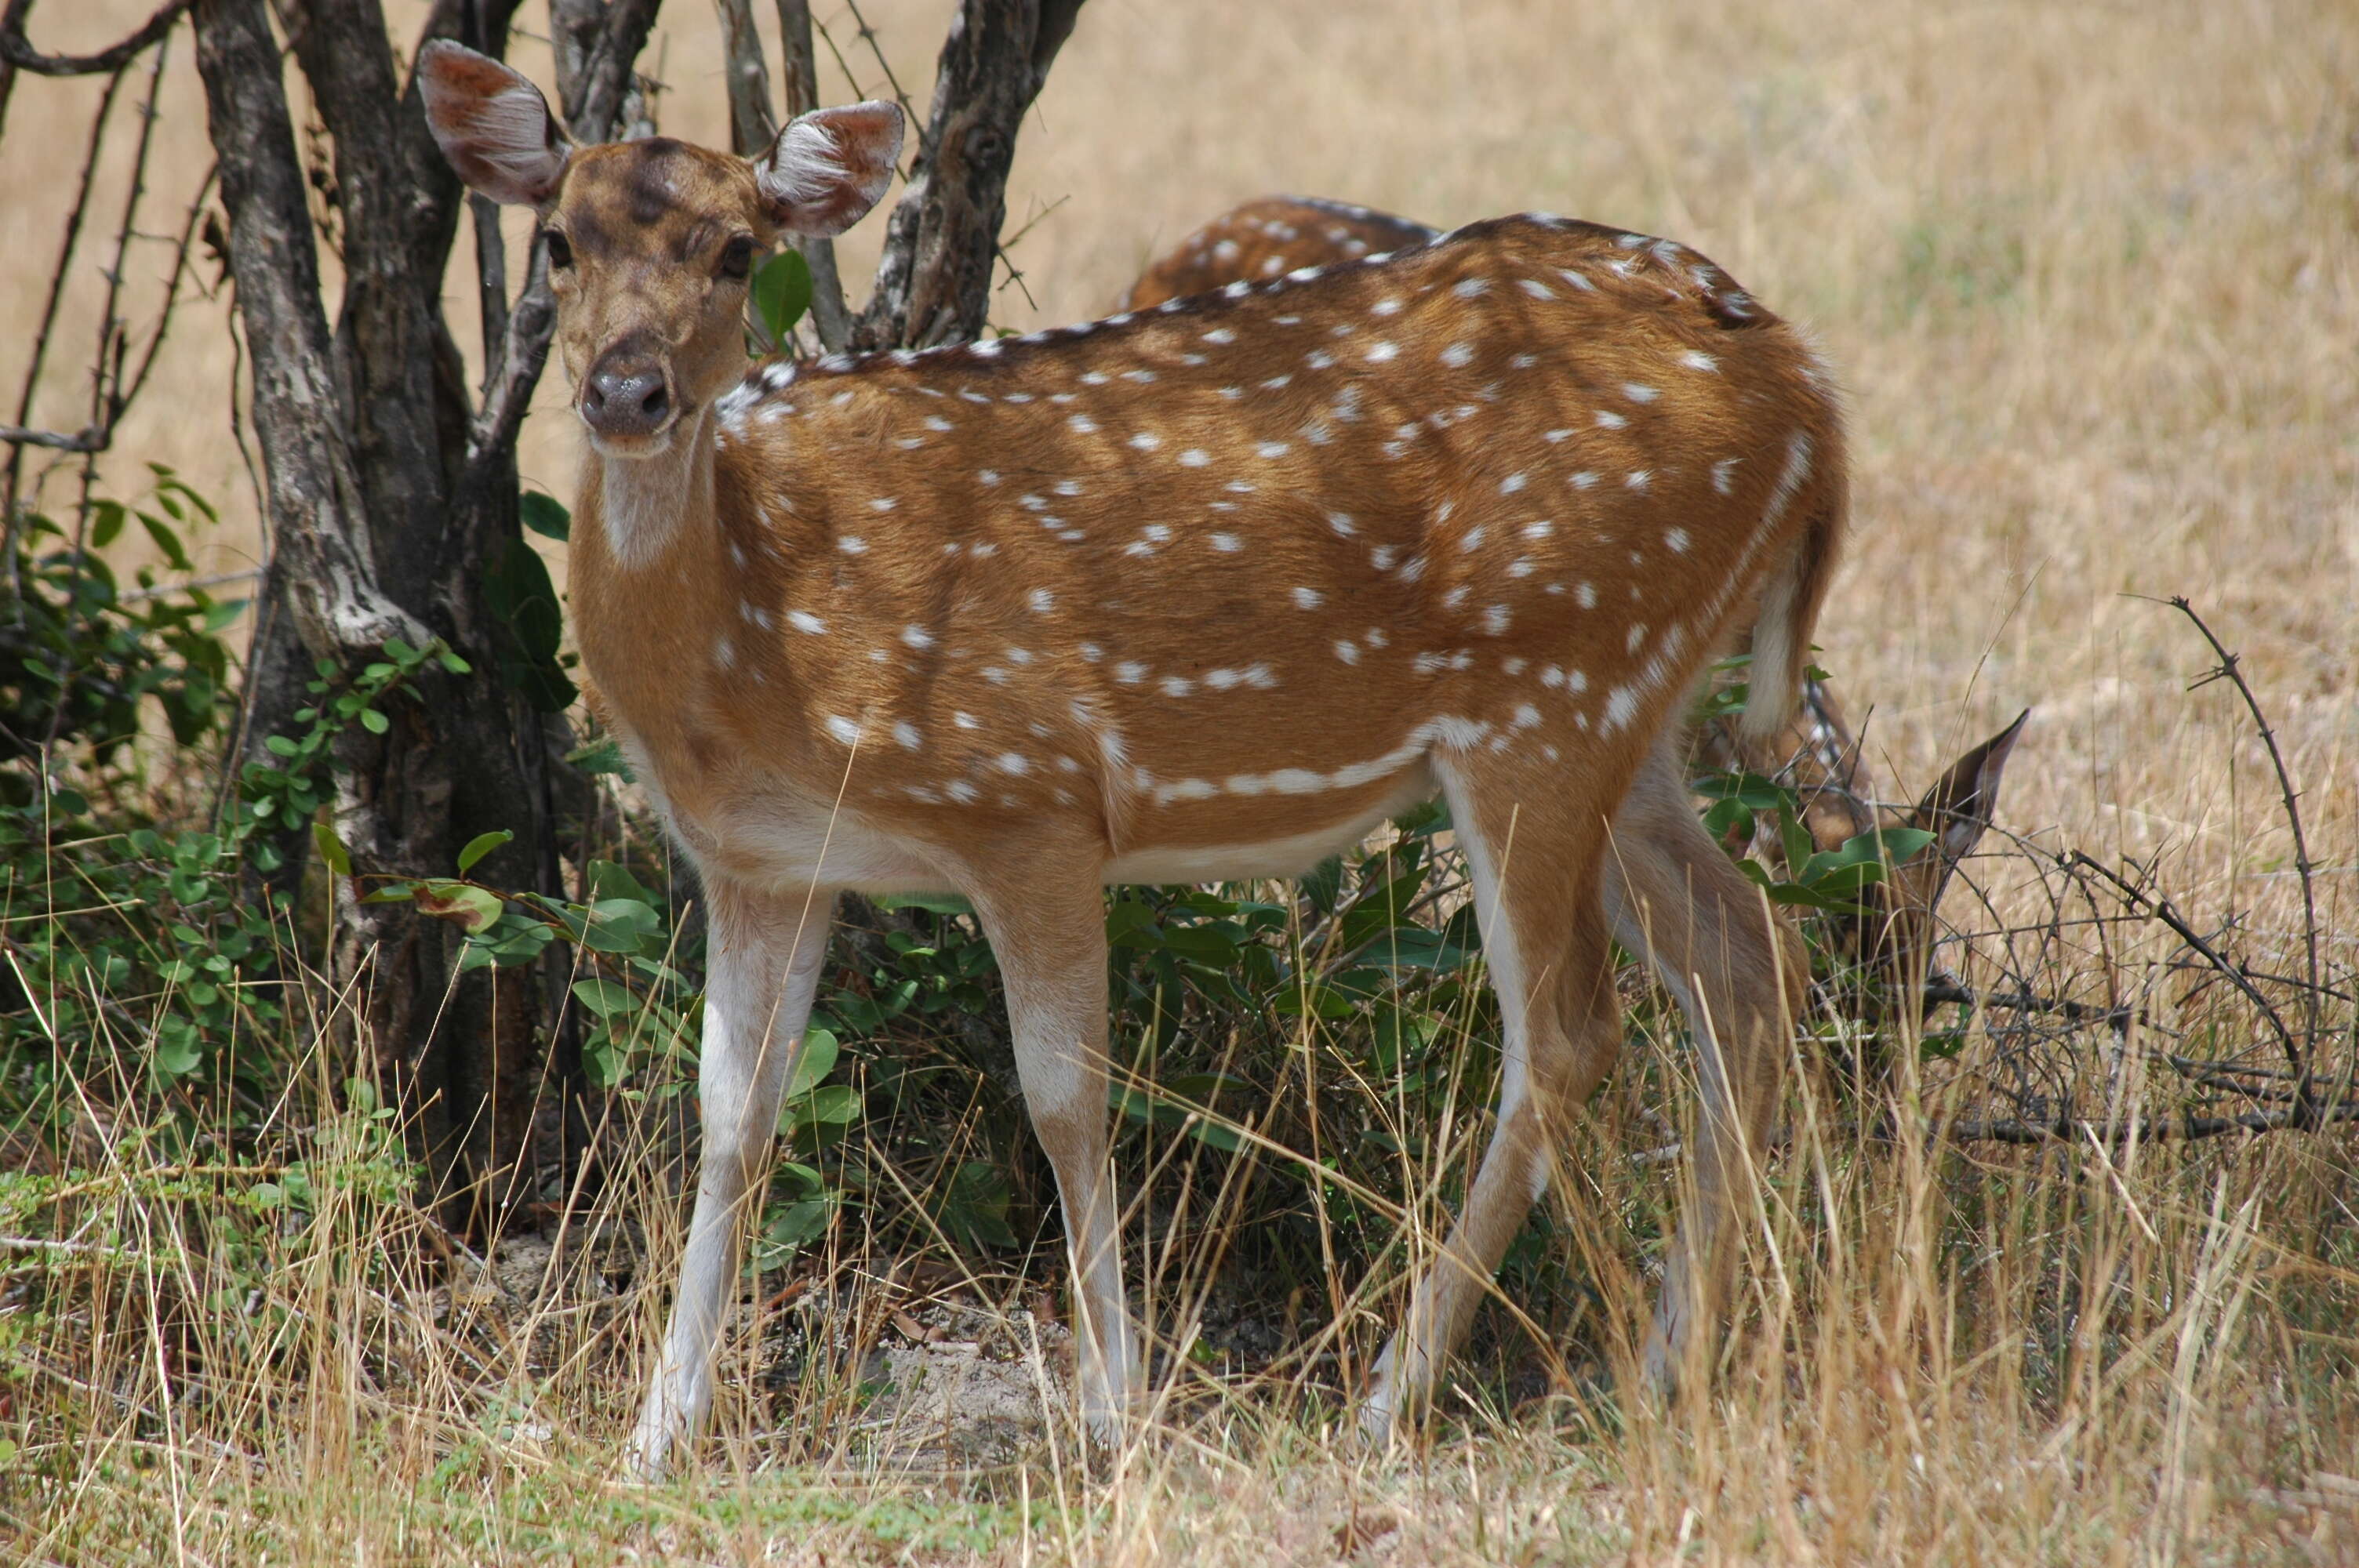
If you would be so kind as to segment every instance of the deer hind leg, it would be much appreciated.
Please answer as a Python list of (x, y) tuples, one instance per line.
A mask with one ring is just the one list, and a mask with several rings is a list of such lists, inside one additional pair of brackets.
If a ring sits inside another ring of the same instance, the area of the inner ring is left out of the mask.
[(1137, 1391), (1138, 1362), (1126, 1306), (1119, 1248), (1117, 1195), (1108, 1157), (1107, 954), (1103, 895), (1095, 871), (1033, 884), (1012, 895), (976, 891), (973, 895), (1004, 980), (1018, 1072), (1033, 1126), (1054, 1170), (1061, 1202), (1072, 1274), (1077, 1368), (1082, 1413), (1091, 1433), (1101, 1442), (1118, 1443)]
[(673, 1444), (693, 1435), (703, 1423), (712, 1395), (712, 1360), (724, 1307), (736, 1277), (740, 1238), (766, 1183), (780, 1099), (805, 1036), (833, 908), (833, 892), (755, 893), (715, 879), (708, 884), (711, 955), (699, 1072), (702, 1128), (698, 1189), (669, 1326), (631, 1444), (632, 1469), (645, 1480), (661, 1478)]
[(1494, 1134), (1451, 1235), (1414, 1292), (1404, 1322), (1378, 1361), (1361, 1427), (1370, 1440), (1386, 1440), (1397, 1418), (1416, 1412), (1430, 1398), (1442, 1358), (1457, 1342), (1509, 1245), (1554, 1170), (1552, 1143), (1619, 1054), (1620, 1032), (1604, 917), (1595, 892), (1604, 823), (1586, 819), (1561, 774), (1484, 767), (1472, 757), (1437, 761), (1459, 838), (1470, 862), (1475, 907), (1504, 1027), (1501, 1087)]
[(1671, 1243), (1658, 1309), (1643, 1352), (1643, 1373), (1655, 1390), (1667, 1394), (1679, 1382), (1700, 1382), (1736, 1254), (1756, 1169), (1782, 1087), (1790, 1030), (1806, 1003), (1809, 969), (1798, 937), (1768, 912), (1757, 892), (1701, 827), (1679, 762), (1683, 738), (1674, 732), (1658, 743), (1615, 819), (1601, 886), (1617, 940), (1641, 953), (1681, 1007), (1696, 1044), (1702, 1107), (1694, 1170), (1694, 1201)]

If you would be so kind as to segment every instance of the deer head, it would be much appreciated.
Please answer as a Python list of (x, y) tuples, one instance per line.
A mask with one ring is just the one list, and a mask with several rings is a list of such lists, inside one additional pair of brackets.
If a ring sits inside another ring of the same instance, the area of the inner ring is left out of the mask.
[(444, 154), (468, 185), (500, 202), (534, 208), (559, 307), (557, 343), (564, 371), (574, 381), (573, 406), (601, 455), (628, 459), (665, 451), (684, 420), (692, 420), (745, 372), (743, 321), (753, 267), (785, 235), (836, 235), (870, 210), (887, 189), (904, 137), (898, 107), (875, 102), (817, 111), (788, 123), (760, 158), (749, 160), (660, 137), (576, 150), (563, 135), (538, 89), (507, 66), (448, 40), (433, 40), (422, 51), (419, 77), (429, 124)]
[(1882, 809), (1886, 824), (1921, 829), (1934, 835), (1930, 846), (1890, 871), (1886, 881), (1867, 888), (1866, 915), (1852, 917), (1844, 926), (1852, 955), (1906, 995), (1916, 993), (1929, 972), (1938, 931), (1935, 913), (1959, 864), (1973, 851), (1991, 825), (2006, 768), (2030, 713), (2027, 708), (2006, 728), (1964, 753), (1925, 793), (1914, 809), (1902, 813)]

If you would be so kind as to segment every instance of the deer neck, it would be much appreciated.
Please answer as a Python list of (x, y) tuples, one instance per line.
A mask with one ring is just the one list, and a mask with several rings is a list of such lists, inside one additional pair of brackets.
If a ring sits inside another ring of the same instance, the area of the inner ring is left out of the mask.
[(710, 403), (679, 427), (664, 451), (646, 458), (625, 459), (605, 456), (585, 441), (580, 495), (597, 498), (592, 512), (605, 551), (618, 568), (627, 572), (649, 568), (679, 551), (709, 547), (713, 531), (715, 492), (715, 455)]

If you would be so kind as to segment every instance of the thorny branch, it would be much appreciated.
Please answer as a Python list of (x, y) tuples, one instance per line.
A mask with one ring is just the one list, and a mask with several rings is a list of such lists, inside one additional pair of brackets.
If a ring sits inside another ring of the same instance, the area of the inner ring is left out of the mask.
[[(2194, 690), (2221, 678), (2233, 684), (2255, 723), (2278, 784), (2283, 808), (2291, 836), (2303, 903), (2307, 987), (2304, 993), (2308, 1040), (2314, 1044), (2320, 1032), (2318, 1010), (2321, 988), (2313, 864), (2310, 855), (2299, 802), (2275, 734), (2240, 666), (2240, 655), (2229, 653), (2204, 620), (2183, 596), (2174, 596), (2169, 602), (2193, 624), (2220, 662), (2217, 666), (2190, 687)], [(2306, 1099), (2313, 1091), (2306, 1065), (2300, 1091)]]
[(2068, 867), (2088, 871), (2112, 885), (2129, 903), (2168, 927), (2250, 1000), (2261, 1012), (2279, 1042), (2297, 1079), (2307, 1087), (2310, 1080), (2306, 1052), (2273, 1004), (2239, 966), (2233, 963), (2190, 925), (2166, 896), (2147, 892), (2084, 852), (2074, 850), (2064, 862)]

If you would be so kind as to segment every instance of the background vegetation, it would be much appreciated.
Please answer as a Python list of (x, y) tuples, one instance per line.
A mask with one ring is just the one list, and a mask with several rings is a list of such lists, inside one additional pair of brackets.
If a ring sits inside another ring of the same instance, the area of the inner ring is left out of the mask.
[[(876, 910), (840, 944), (822, 1005), (831, 1039), (799, 1084), (703, 1474), (654, 1492), (613, 1478), (676, 1223), (700, 942), (691, 893), (605, 754), (558, 896), (498, 881), (479, 840), (407, 890), (469, 933), (462, 965), (558, 961), (592, 1095), (590, 1162), (549, 1166), (497, 1230), (477, 1233), (419, 1202), (413, 1151), (355, 1053), (364, 998), (330, 978), (332, 921), (357, 893), (328, 834), (299, 884), (272, 875), (332, 786), (337, 738), (391, 724), (430, 682), (493, 677), (430, 644), (330, 672), (260, 757), (229, 734), (260, 507), (234, 416), (241, 362), (203, 238), (209, 150), (185, 38), (157, 78), (151, 229), (196, 216), (182, 313), (102, 459), (24, 451), (0, 736), (0, 1531), (33, 1561), (1582, 1562), (1594, 1559), (2344, 1562), (2359, 1552), (2359, 1267), (2349, 1124), (2254, 1134), (2345, 1099), (2359, 1025), (2359, 652), (2348, 624), (2359, 577), (2359, 20), (2337, 5), (1995, 6), (1093, 4), (1023, 130), (995, 322), (1018, 329), (1100, 314), (1148, 258), (1232, 201), (1273, 188), (1341, 196), (1442, 222), (1538, 206), (1680, 236), (1817, 330), (1854, 392), (1859, 530), (1820, 641), (1885, 775), (1913, 783), (2028, 702), (2002, 824), (1949, 901), (1944, 964), (1989, 1006), (1886, 1027), (1886, 1079), (1843, 1072), (1864, 1031), (1832, 1001), (1813, 1023), (1754, 1236), (1745, 1324), (1711, 1392), (1658, 1413), (1617, 1396), (1679, 1181), (1685, 1063), (1677, 1018), (1630, 976), (1632, 1053), (1567, 1158), (1551, 1211), (1524, 1236), (1426, 1445), (1367, 1456), (1337, 1435), (1342, 1409), (1485, 1126), (1493, 1027), (1441, 823), (1428, 817), (1305, 886), (1125, 893), (1111, 903), (1131, 1267), (1175, 1378), (1154, 1443), (1093, 1461), (1055, 1421), (1061, 1256), (1048, 1184), (1016, 1104), (985, 950), (954, 904)], [(20, 240), (0, 269), (0, 388), (25, 382), (98, 82), (17, 81), (0, 137), (0, 199)], [(677, 3), (640, 59), (667, 133), (728, 141), (716, 19)], [(900, 84), (921, 104), (947, 5), (862, 4)], [(821, 5), (822, 97), (892, 92), (852, 15)], [(544, 385), (518, 459), (527, 490), (567, 496), (573, 438)], [(144, 343), (176, 254), (170, 237), (132, 244), (114, 308)], [(112, 286), (103, 249), (67, 275), (56, 341), (96, 342)], [(39, 15), (44, 49), (96, 48), (148, 9), (116, 0)], [(940, 1377), (977, 1360), (1033, 1403), (977, 1414)], [(82, 366), (64, 351), (36, 420), (79, 428)], [(563, 584), (562, 507), (531, 504), (529, 543)], [(123, 140), (91, 175), (107, 213), (128, 187)], [(2224, 660), (2166, 597), (2190, 599), (2245, 683), (2205, 680)], [(868, 276), (876, 222), (842, 246), (845, 276)], [(332, 291), (339, 208), (314, 186)], [(2298, 795), (2304, 867), (2261, 723)], [(423, 8), (388, 7), (405, 49)], [(445, 287), (474, 296), (465, 245)]]

